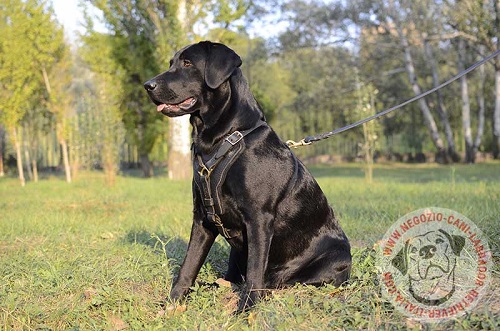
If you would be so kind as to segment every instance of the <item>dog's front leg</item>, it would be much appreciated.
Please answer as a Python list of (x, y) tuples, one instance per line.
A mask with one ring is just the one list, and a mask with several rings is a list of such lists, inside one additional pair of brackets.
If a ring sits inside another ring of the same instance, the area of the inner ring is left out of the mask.
[(188, 293), (189, 289), (194, 283), (197, 275), (208, 254), (209, 251), (217, 235), (213, 230), (208, 229), (203, 225), (203, 221), (199, 218), (195, 216), (187, 251), (186, 256), (179, 272), (179, 274), (174, 284), (170, 293), (170, 298), (175, 301), (181, 299)]
[(248, 256), (246, 279), (246, 289), (240, 302), (239, 307), (239, 311), (244, 311), (252, 306), (262, 297), (265, 292), (266, 285), (265, 278), (265, 274), (267, 267), (272, 236), (271, 221), (267, 220), (260, 220), (256, 223), (247, 224)]

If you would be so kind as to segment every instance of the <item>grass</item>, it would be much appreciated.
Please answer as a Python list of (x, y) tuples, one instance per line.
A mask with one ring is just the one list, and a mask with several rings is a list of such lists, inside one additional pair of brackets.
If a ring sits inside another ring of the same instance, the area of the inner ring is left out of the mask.
[[(190, 183), (186, 181), (171, 181), (162, 176), (148, 180), (132, 177), (119, 177), (115, 187), (105, 187), (102, 174), (86, 173), (69, 186), (61, 178), (52, 178), (21, 188), (15, 178), (0, 178), (0, 330), (196, 330), (316, 330), (321, 329), (344, 330), (452, 329), (457, 330), (482, 329), (496, 329), (500, 327), (499, 269), (500, 253), (500, 162), (470, 166), (458, 165), (452, 167), (432, 165), (409, 166), (403, 165), (377, 165), (374, 172), (375, 183), (366, 185), (360, 165), (345, 165), (313, 168), (313, 172), (328, 197), (353, 244), (354, 263), (351, 283), (340, 289), (325, 285), (319, 288), (297, 285), (290, 289), (274, 291), (248, 314), (234, 315), (238, 290), (210, 285), (224, 273), (229, 246), (222, 240), (217, 240), (199, 276), (186, 307), (182, 306), (176, 311), (164, 311), (162, 305), (185, 253), (189, 236), (192, 209)], [(420, 324), (401, 315), (381, 297), (375, 270), (372, 246), (399, 217), (411, 211), (427, 206), (436, 206), (455, 210), (467, 216), (485, 233), (493, 250), (495, 265), (492, 285), (479, 306), (466, 316), (437, 325)]]

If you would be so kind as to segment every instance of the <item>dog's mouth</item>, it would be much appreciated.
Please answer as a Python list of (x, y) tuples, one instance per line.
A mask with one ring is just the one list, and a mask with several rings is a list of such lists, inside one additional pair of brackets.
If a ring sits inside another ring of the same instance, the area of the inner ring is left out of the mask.
[(197, 100), (193, 97), (190, 97), (179, 103), (175, 104), (170, 104), (162, 103), (157, 105), (157, 111), (159, 112), (166, 113), (164, 112), (170, 113), (174, 113), (182, 111), (184, 112), (187, 111), (192, 108), (195, 104)]
[(426, 268), (421, 276), (424, 279), (431, 279), (440, 278), (449, 273), (449, 268), (446, 268), (442, 266), (434, 264), (431, 264)]

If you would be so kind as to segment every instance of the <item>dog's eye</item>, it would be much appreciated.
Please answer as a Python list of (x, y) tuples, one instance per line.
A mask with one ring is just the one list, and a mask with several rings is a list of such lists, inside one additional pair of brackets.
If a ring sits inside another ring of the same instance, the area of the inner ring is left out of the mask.
[(186, 59), (185, 58), (182, 62), (183, 67), (188, 67), (192, 66), (192, 65), (191, 61), (190, 61)]
[(436, 240), (436, 244), (439, 244), (444, 242), (444, 240), (440, 238), (439, 238), (437, 239)]

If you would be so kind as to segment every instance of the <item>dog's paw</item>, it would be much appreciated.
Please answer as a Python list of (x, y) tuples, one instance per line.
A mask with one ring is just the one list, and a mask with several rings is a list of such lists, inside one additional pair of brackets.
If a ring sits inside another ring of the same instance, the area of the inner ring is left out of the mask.
[(246, 312), (256, 304), (260, 297), (260, 295), (258, 291), (252, 291), (248, 292), (244, 292), (240, 300), (237, 312), (240, 313)]
[(189, 293), (190, 289), (190, 288), (186, 286), (186, 287), (177, 284), (172, 287), (169, 297), (172, 302), (177, 302), (181, 300)]
[(160, 310), (157, 314), (157, 317), (163, 317), (161, 316), (171, 317), (179, 315), (183, 313), (187, 310), (187, 305), (183, 304), (167, 304), (164, 309)]
[(226, 280), (222, 278), (218, 278), (215, 282), (218, 286), (223, 287), (230, 288), (232, 287), (232, 283), (231, 282)]

